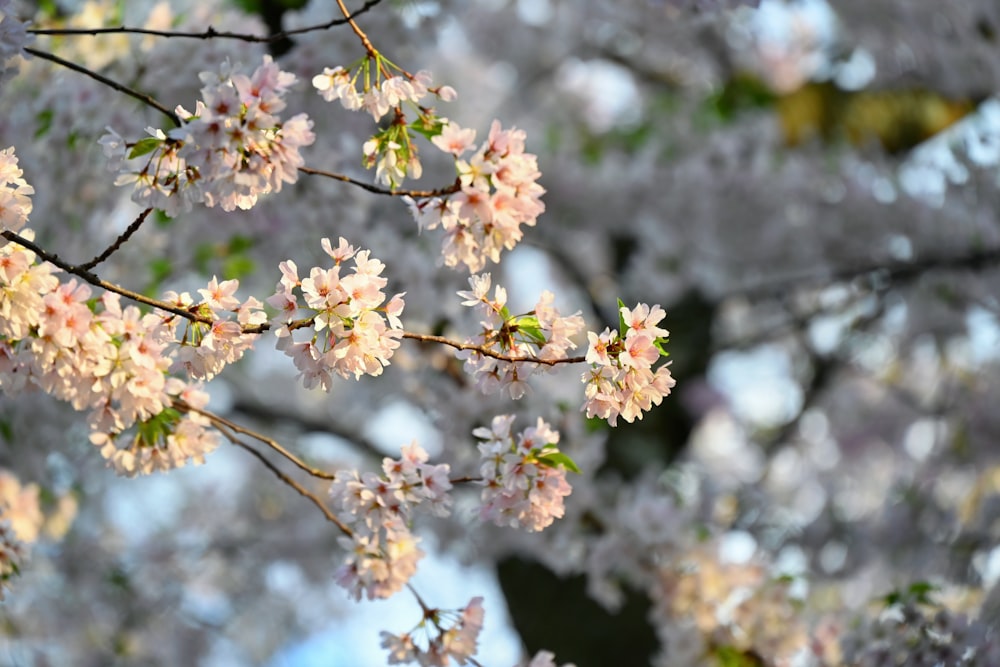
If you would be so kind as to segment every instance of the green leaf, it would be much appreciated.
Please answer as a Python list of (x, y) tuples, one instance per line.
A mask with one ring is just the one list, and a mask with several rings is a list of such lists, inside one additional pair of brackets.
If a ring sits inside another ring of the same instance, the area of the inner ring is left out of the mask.
[(37, 127), (34, 136), (37, 139), (46, 135), (51, 129), (54, 116), (54, 111), (51, 109), (45, 109), (36, 114), (36, 118)]
[(153, 152), (162, 145), (163, 140), (153, 137), (148, 137), (138, 141), (132, 148), (128, 155), (129, 160)]
[(627, 307), (619, 297), (617, 300), (618, 305), (619, 323), (619, 327), (620, 337), (624, 338), (629, 328), (626, 324), (622, 311), (622, 309)]
[(669, 339), (665, 338), (659, 338), (654, 341), (654, 345), (657, 349), (662, 357), (669, 357), (669, 352), (667, 352), (664, 346), (669, 343)]
[(6, 442), (11, 443), (13, 442), (13, 430), (12, 426), (9, 421), (5, 420), (0, 420), (0, 435)]
[(230, 238), (228, 248), (229, 252), (234, 254), (243, 252), (251, 248), (255, 245), (255, 241), (253, 238), (243, 235), (237, 234)]
[(251, 258), (243, 254), (230, 257), (223, 263), (222, 272), (224, 280), (239, 279), (254, 273), (256, 267), (255, 263)]
[(564, 453), (556, 451), (551, 453), (545, 453), (535, 456), (539, 463), (548, 467), (556, 468), (561, 464), (568, 470), (575, 473), (581, 473), (580, 469), (572, 459)]
[(175, 220), (169, 216), (161, 209), (155, 209), (153, 212), (153, 219), (156, 226), (160, 228), (165, 228), (170, 226)]

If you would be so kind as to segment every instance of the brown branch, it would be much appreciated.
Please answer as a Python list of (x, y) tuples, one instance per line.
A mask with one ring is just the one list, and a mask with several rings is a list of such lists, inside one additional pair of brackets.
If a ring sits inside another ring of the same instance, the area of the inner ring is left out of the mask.
[(310, 475), (321, 479), (330, 480), (335, 479), (335, 475), (312, 467), (308, 465), (289, 451), (274, 439), (242, 426), (217, 414), (201, 409), (195, 408), (182, 401), (174, 400), (175, 406), (184, 411), (195, 412), (207, 418), (217, 427), (221, 425), (236, 433), (248, 436), (268, 446), (302, 470)]
[(752, 285), (721, 295), (720, 300), (733, 297), (765, 298), (783, 294), (793, 287), (800, 287), (812, 284), (843, 282), (866, 278), (873, 284), (910, 282), (933, 270), (981, 270), (1000, 264), (1000, 247), (973, 251), (963, 255), (926, 257), (917, 260), (891, 263), (875, 263), (839, 268), (820, 273), (805, 273), (797, 275), (790, 275)]
[(371, 193), (393, 196), (409, 196), (415, 198), (427, 198), (452, 194), (460, 189), (458, 182), (450, 186), (434, 190), (409, 190), (384, 188), (366, 183), (348, 176), (332, 172), (306, 167), (298, 167), (301, 173), (312, 175), (317, 175), (353, 184)]
[[(60, 259), (57, 255), (47, 252), (33, 242), (11, 231), (4, 231), (0, 236), (30, 250), (42, 259), (68, 272), (81, 278), (90, 284), (159, 310), (180, 316), (190, 321), (211, 325), (217, 320), (196, 314), (190, 310), (126, 289), (118, 285), (104, 280), (95, 274), (79, 265), (75, 265)], [(558, 359), (543, 359), (532, 356), (515, 356), (502, 354), (486, 347), (469, 343), (463, 343), (440, 336), (413, 333), (403, 331), (402, 338), (445, 345), (458, 350), (471, 350), (484, 356), (511, 363), (533, 363), (549, 366), (585, 362), (585, 357), (581, 356)], [(241, 331), (245, 334), (260, 334), (270, 330), (270, 323), (264, 323), (257, 325), (243, 325)], [(310, 326), (314, 318), (303, 318), (290, 323), (289, 328), (293, 330)]]
[[(90, 284), (120, 295), (132, 300), (179, 316), (192, 321), (211, 325), (215, 321), (209, 318), (197, 315), (187, 310), (124, 288), (116, 284), (105, 281), (92, 272), (60, 259), (57, 255), (49, 253), (33, 242), (26, 239), (11, 231), (4, 231), (0, 236), (8, 240), (16, 243), (35, 253), (39, 257), (71, 274), (78, 276)], [(247, 333), (257, 333), (252, 331)]]
[(343, 0), (336, 0), (338, 6), (346, 21), (359, 38), (367, 53), (370, 58), (374, 58), (378, 53), (365, 33), (360, 28), (354, 20), (353, 17), (344, 4)]
[(151, 96), (119, 83), (96, 72), (47, 52), (42, 51), (29, 47), (24, 47), (24, 51), (32, 55), (55, 63), (72, 70), (86, 75), (103, 84), (108, 86), (117, 91), (132, 97), (166, 115), (175, 125), (180, 126), (182, 122), (178, 115), (173, 111), (167, 108)]
[(148, 208), (143, 211), (137, 217), (121, 235), (119, 235), (115, 242), (104, 251), (93, 259), (85, 263), (78, 265), (77, 268), (84, 271), (89, 271), (110, 257), (115, 252), (122, 247), (139, 228), (153, 210), (152, 208)]
[(241, 33), (218, 31), (211, 26), (202, 32), (168, 31), (121, 26), (117, 27), (94, 28), (29, 29), (27, 32), (38, 35), (52, 35), (65, 36), (74, 35), (135, 34), (173, 38), (210, 39), (232, 39), (254, 43), (265, 43), (278, 41), (296, 35), (325, 30), (340, 25), (347, 24), (356, 17), (365, 13), (380, 3), (383, 0), (368, 0), (363, 6), (345, 18), (332, 20), (325, 23), (279, 32), (271, 35), (261, 36)]
[(570, 357), (559, 359), (543, 359), (533, 356), (512, 356), (496, 352), (483, 346), (467, 343), (461, 343), (441, 336), (403, 332), (402, 338), (426, 342), (436, 343), (452, 347), (458, 350), (469, 350), (474, 351), (484, 356), (512, 363), (535, 363), (540, 365), (553, 366), (570, 363), (581, 363), (585, 361), (585, 356)]
[(329, 508), (314, 494), (306, 489), (279, 469), (260, 452), (239, 438), (225, 426), (216, 425), (219, 431), (233, 444), (246, 450), (254, 456), (277, 477), (283, 482), (294, 489), (301, 495), (309, 500), (318, 507), (328, 521), (337, 526), (344, 535), (352, 538), (353, 534), (350, 528), (337, 518)]

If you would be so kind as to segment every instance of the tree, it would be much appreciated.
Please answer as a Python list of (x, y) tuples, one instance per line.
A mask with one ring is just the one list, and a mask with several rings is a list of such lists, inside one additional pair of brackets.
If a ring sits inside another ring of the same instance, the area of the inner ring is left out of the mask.
[(530, 664), (786, 665), (997, 663), (995, 471), (997, 328), (996, 32), (1000, 17), (992, 2), (762, 2), (649, 2), (379, 3), (319, 3), (0, 4), (4, 71), (0, 96), (0, 208), (0, 361), (3, 527), (9, 663), (263, 664), (363, 597), (412, 596), (412, 625), (370, 629), (390, 661), (412, 658), (495, 664), (486, 651), (471, 659), (484, 618), (478, 590), (455, 602), (406, 583), (428, 549), (495, 566)]

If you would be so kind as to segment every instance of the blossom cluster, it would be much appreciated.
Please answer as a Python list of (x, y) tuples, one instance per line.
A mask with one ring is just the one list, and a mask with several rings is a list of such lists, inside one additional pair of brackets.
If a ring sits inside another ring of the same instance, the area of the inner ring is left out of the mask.
[(63, 536), (76, 515), (76, 501), (70, 493), (58, 498), (55, 511), (47, 518), (43, 513), (40, 501), (40, 487), (35, 483), (23, 484), (12, 472), (0, 468), (0, 601), (4, 596), (5, 589), (10, 586), (12, 578), (19, 574), (28, 556), (31, 545), (37, 542), (43, 531), (49, 537), (58, 539)]
[[(417, 109), (416, 129), (423, 133), (431, 131), (440, 124), (433, 112), (417, 104), (431, 92), (446, 101), (455, 100), (455, 90), (447, 86), (431, 87), (431, 74), (425, 70), (412, 75), (397, 68), (379, 54), (373, 58), (363, 57), (354, 68), (347, 69), (343, 67), (327, 68), (312, 80), (313, 85), (327, 102), (338, 100), (345, 109), (367, 111), (377, 123), (391, 110), (396, 110), (393, 122), (373, 135), (363, 146), (363, 163), (366, 168), (376, 167), (376, 177), (379, 182), (397, 188), (406, 177), (419, 178), (422, 173), (417, 147), (412, 141), (410, 125), (402, 108), (404, 103)], [(356, 87), (360, 81), (362, 85), (361, 91)]]
[(804, 658), (811, 651), (808, 630), (801, 621), (796, 599), (791, 596), (789, 579), (773, 579), (762, 561), (731, 562), (724, 559), (718, 542), (710, 541), (664, 563), (657, 572), (658, 586), (653, 589), (656, 602), (653, 613), (663, 649), (657, 664), (672, 667), (702, 663), (714, 649), (722, 648), (743, 655), (759, 655), (773, 657), (776, 665), (791, 665), (793, 658)]
[(668, 395), (675, 384), (667, 362), (654, 369), (654, 364), (667, 353), (662, 348), (670, 332), (656, 326), (666, 315), (659, 305), (651, 306), (641, 303), (631, 310), (620, 303), (621, 334), (607, 327), (600, 335), (588, 331), (589, 347), (585, 358), (592, 368), (583, 374), (586, 399), (584, 407), (588, 418), (596, 417), (607, 420), (614, 427), (619, 416), (631, 423), (654, 405), (659, 405), (664, 397)]
[(23, 170), (18, 167), (18, 160), (12, 146), (0, 151), (0, 229), (17, 232), (25, 226), (32, 209), (32, 203), (30, 197), (34, 192), (33, 187), (22, 178)]
[[(257, 334), (243, 332), (244, 327), (262, 326), (267, 320), (262, 303), (253, 296), (242, 302), (234, 295), (240, 283), (236, 279), (219, 282), (214, 275), (206, 288), (197, 290), (203, 299), (196, 305), (189, 292), (177, 293), (169, 290), (164, 296), (164, 300), (174, 306), (210, 320), (212, 324), (184, 319), (179, 341), (181, 346), (170, 372), (184, 371), (193, 379), (208, 381), (220, 372), (224, 366), (239, 360), (254, 344)], [(235, 320), (224, 318), (229, 313), (235, 314)]]
[[(353, 111), (360, 110), (370, 113), (377, 123), (392, 109), (406, 102), (417, 103), (432, 92), (449, 101), (455, 98), (454, 90), (449, 87), (431, 88), (431, 73), (422, 70), (415, 75), (399, 74), (383, 78), (378, 64), (372, 69), (366, 57), (356, 69), (348, 70), (341, 66), (326, 69), (312, 79), (313, 85), (326, 102), (338, 100), (345, 109)], [(364, 74), (363, 88), (358, 90), (357, 85)], [(370, 77), (373, 69), (377, 82), (372, 82)], [(388, 64), (383, 58), (378, 58), (379, 64)]]
[[(173, 398), (190, 398), (197, 408), (207, 401), (194, 386), (166, 374), (172, 360), (168, 350), (174, 334), (163, 318), (153, 314), (142, 315), (136, 306), (122, 307), (118, 294), (108, 293), (92, 301), (90, 287), (73, 279), (60, 282), (49, 263), (35, 263), (35, 254), (11, 242), (0, 249), (0, 386), (8, 394), (36, 387), (80, 410), (90, 410), (91, 440), (119, 473), (131, 475), (182, 466), (189, 458), (199, 462), (217, 443), (198, 414), (174, 414), (166, 421)], [(139, 432), (128, 447), (121, 448), (115, 443), (121, 433), (138, 423)], [(32, 239), (31, 229), (25, 229), (24, 237)], [(158, 423), (159, 430), (149, 428)]]
[(546, 191), (536, 182), (540, 175), (535, 154), (525, 152), (526, 132), (514, 128), (505, 130), (496, 119), (492, 124), (487, 138), (475, 153), (466, 158), (461, 157), (474, 146), (475, 130), (462, 128), (451, 121), (444, 121), (440, 133), (432, 139), (435, 146), (454, 157), (458, 180), (455, 194), (417, 200), (407, 197), (406, 201), (421, 229), (442, 227), (445, 235), (442, 252), (444, 264), (450, 268), (462, 263), (471, 272), (481, 271), (487, 261), (498, 262), (503, 249), (511, 250), (523, 238), (522, 225), (533, 226), (545, 208), (540, 196)]
[(27, 32), (27, 23), (19, 21), (11, 13), (12, 0), (0, 0), (0, 49), (0, 86), (7, 79), (17, 73), (17, 56), (26, 57), (27, 55), (22, 49), (32, 41), (35, 37)]
[[(307, 278), (299, 278), (297, 265), (290, 259), (279, 264), (282, 276), (267, 303), (280, 311), (270, 322), (278, 339), (277, 348), (292, 358), (306, 388), (319, 386), (328, 391), (332, 385), (332, 374), (358, 378), (366, 374), (378, 377), (388, 364), (403, 332), (399, 316), (404, 308), (403, 293), (394, 295), (387, 304), (382, 289), (389, 283), (381, 274), (385, 266), (381, 261), (370, 257), (370, 250), (357, 250), (341, 237), (335, 249), (328, 238), (321, 239), (322, 250), (335, 262), (331, 268), (312, 267)], [(299, 342), (294, 341), (293, 331), (307, 328), (312, 332), (311, 339)], [(353, 257), (353, 273), (341, 276), (341, 265)], [(300, 310), (312, 311), (308, 318), (299, 318)], [(299, 301), (299, 292), (305, 303), (304, 307)]]
[[(484, 613), (481, 597), (474, 597), (466, 607), (455, 611), (434, 609), (426, 610), (422, 619), (414, 629), (399, 636), (385, 631), (380, 633), (382, 640), (381, 646), (389, 651), (388, 664), (403, 664), (416, 663), (424, 667), (448, 666), (453, 658), (462, 666), (476, 653), (478, 638), (483, 625)], [(422, 631), (426, 636), (426, 648), (418, 645), (416, 636)]]
[(340, 537), (340, 543), (349, 552), (346, 561), (337, 571), (335, 578), (358, 601), (365, 595), (368, 599), (387, 598), (399, 591), (413, 575), (418, 561), (424, 555), (417, 545), (419, 539), (410, 532), (410, 524), (417, 506), (437, 516), (445, 516), (451, 511), (449, 468), (448, 464), (429, 465), (427, 452), (415, 443), (401, 447), (400, 459), (384, 458), (381, 475), (342, 470), (337, 472), (330, 491), (337, 517), (351, 529), (351, 536)]
[(299, 150), (313, 143), (312, 121), (303, 113), (282, 121), (278, 114), (286, 107), (284, 97), (297, 77), (280, 69), (267, 55), (263, 62), (249, 77), (226, 62), (219, 72), (204, 72), (200, 75), (204, 86), (193, 113), (178, 106), (177, 113), (183, 124), (165, 133), (161, 129), (148, 128), (149, 136), (130, 146), (112, 129), (101, 140), (111, 169), (119, 172), (115, 185), (133, 185), (132, 199), (142, 206), (163, 209), (169, 216), (189, 210), (195, 202), (229, 211), (252, 208), (260, 195), (280, 191), (284, 183), (295, 183), (302, 160)]
[(473, 435), (483, 441), (478, 446), (481, 457), (480, 472), (483, 486), (480, 515), (484, 521), (491, 521), (500, 526), (521, 527), (530, 532), (540, 531), (564, 514), (563, 498), (573, 491), (566, 479), (567, 466), (575, 467), (571, 460), (558, 450), (559, 433), (539, 417), (536, 424), (513, 436), (510, 430), (515, 418), (512, 414), (493, 417), (490, 428), (481, 427), (474, 430)]
[[(492, 298), (489, 293), (492, 285), (491, 274), (472, 275), (469, 280), (471, 290), (457, 292), (464, 300), (461, 305), (473, 308), (483, 318), (480, 322), (482, 329), (476, 336), (466, 340), (466, 343), (507, 356), (537, 358), (548, 362), (567, 358), (567, 352), (577, 347), (571, 338), (584, 329), (584, 321), (579, 312), (563, 317), (553, 305), (554, 295), (544, 290), (532, 312), (521, 315), (512, 315), (506, 306), (507, 292), (502, 286), (496, 285)], [(527, 390), (527, 379), (544, 365), (528, 361), (504, 361), (472, 349), (458, 351), (456, 356), (465, 361), (465, 370), (477, 380), (477, 385), (485, 393), (505, 389), (513, 399), (521, 398)]]
[[(150, 313), (144, 314), (135, 306), (123, 307), (119, 295), (109, 292), (94, 300), (89, 286), (74, 279), (60, 280), (53, 265), (37, 261), (37, 255), (16, 242), (0, 246), (0, 389), (9, 394), (37, 388), (72, 405), (76, 410), (90, 410), (91, 440), (119, 473), (131, 475), (178, 467), (190, 459), (198, 462), (217, 445), (217, 437), (206, 429), (207, 421), (195, 413), (180, 413), (169, 408), (177, 398), (196, 408), (204, 407), (208, 397), (195, 386), (168, 374), (174, 353), (176, 321)], [(30, 210), (30, 186), (23, 182), (12, 150), (0, 152), (0, 170), (6, 182), (15, 182), (22, 195), (8, 208), (16, 214), (0, 218), (5, 229), (17, 226), (26, 240), (35, 238), (32, 229), (22, 227)], [(137, 433), (125, 448), (116, 443), (122, 433), (135, 425)]]

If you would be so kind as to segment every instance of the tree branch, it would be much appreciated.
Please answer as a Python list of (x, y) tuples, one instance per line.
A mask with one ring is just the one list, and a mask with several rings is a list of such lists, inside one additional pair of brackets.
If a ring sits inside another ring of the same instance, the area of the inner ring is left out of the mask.
[(46, 35), (67, 36), (74, 35), (135, 34), (173, 38), (208, 39), (231, 39), (254, 43), (265, 43), (279, 41), (296, 35), (325, 30), (337, 26), (347, 24), (356, 17), (365, 13), (380, 3), (383, 0), (368, 0), (363, 6), (345, 18), (336, 19), (323, 23), (263, 36), (215, 30), (212, 26), (201, 32), (157, 30), (122, 26), (117, 27), (97, 28), (30, 29), (26, 32), (37, 35)]
[(121, 235), (119, 235), (115, 242), (104, 251), (93, 259), (85, 263), (78, 265), (78, 269), (85, 271), (89, 271), (110, 257), (115, 252), (122, 247), (139, 228), (153, 210), (152, 208), (148, 208), (143, 211), (137, 217)]
[(24, 47), (24, 51), (39, 58), (50, 61), (77, 72), (84, 74), (105, 85), (117, 91), (132, 97), (164, 114), (178, 127), (183, 123), (177, 114), (160, 103), (151, 96), (131, 88), (75, 63), (68, 61), (53, 54), (28, 47)]
[(305, 174), (322, 176), (352, 184), (372, 193), (393, 196), (409, 196), (415, 198), (427, 198), (452, 194), (459, 191), (460, 187), (458, 181), (450, 186), (433, 190), (417, 190), (389, 189), (369, 184), (341, 174), (307, 167), (299, 167), (299, 171)]

